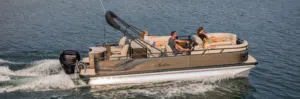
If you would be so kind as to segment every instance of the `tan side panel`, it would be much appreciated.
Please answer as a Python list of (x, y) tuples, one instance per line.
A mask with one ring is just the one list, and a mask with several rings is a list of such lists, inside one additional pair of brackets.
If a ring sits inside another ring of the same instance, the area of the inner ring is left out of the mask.
[(115, 60), (101, 61), (97, 62), (97, 66), (114, 66), (122, 62), (123, 61), (127, 61), (123, 59), (121, 60)]
[(182, 56), (178, 57), (164, 58), (158, 59), (148, 60), (145, 62), (141, 64), (136, 66), (133, 68), (129, 70), (123, 71), (97, 71), (97, 74), (102, 75), (109, 75), (124, 74), (136, 72), (139, 72), (151, 70), (160, 70), (165, 69), (180, 68), (184, 67), (189, 66), (189, 56)]
[[(109, 67), (115, 67), (115, 66), (123, 61), (127, 61), (125, 60), (110, 60), (108, 61), (100, 61), (96, 63), (96, 65), (95, 69), (97, 74), (99, 74), (103, 72), (101, 71), (100, 70), (101, 66), (102, 68)], [(110, 72), (112, 72), (111, 70)]]
[[(121, 71), (97, 71), (97, 74), (104, 75), (112, 75), (121, 74), (134, 73), (146, 71), (156, 70), (171, 69), (188, 67), (192, 67), (203, 66), (214, 65), (233, 64), (239, 63), (241, 62), (240, 58), (242, 54), (243, 53), (224, 53), (222, 54), (208, 54), (202, 55), (182, 56), (171, 57), (161, 58), (157, 58), (152, 60), (150, 59), (145, 61), (145, 62), (138, 65), (129, 70)], [(121, 62), (121, 60), (116, 60), (118, 61), (112, 61), (100, 62), (99, 65), (112, 66), (113, 66)], [(134, 61), (138, 61), (140, 60), (136, 60)]]
[(214, 65), (231, 64), (239, 63), (240, 61), (240, 54), (209, 54), (207, 55), (194, 55), (190, 56), (190, 65), (193, 66), (201, 66)]
[(141, 64), (130, 70), (130, 71), (134, 71), (149, 70), (166, 69), (174, 68), (178, 68), (182, 67), (189, 66), (189, 56), (180, 56), (178, 57), (173, 57), (157, 59), (158, 60), (146, 61), (145, 63)]

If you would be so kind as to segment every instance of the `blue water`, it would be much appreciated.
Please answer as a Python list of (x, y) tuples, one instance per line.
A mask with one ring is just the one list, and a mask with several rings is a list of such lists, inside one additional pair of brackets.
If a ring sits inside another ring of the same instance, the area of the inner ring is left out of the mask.
[[(300, 97), (300, 33), (300, 0), (153, 0), (129, 0), (123, 1), (103, 0), (104, 5), (106, 10), (111, 10), (124, 20), (140, 29), (147, 30), (153, 35), (168, 35), (171, 31), (176, 30), (179, 35), (188, 35), (195, 34), (196, 30), (199, 26), (204, 26), (206, 32), (228, 32), (237, 34), (239, 37), (248, 41), (250, 54), (258, 60), (259, 64), (251, 70), (248, 78), (225, 79), (201, 81), (180, 81), (137, 85), (111, 86), (103, 86), (99, 91), (89, 87), (74, 88), (78, 87), (64, 74), (58, 70), (59, 64), (57, 59), (61, 51), (65, 49), (74, 49), (79, 51), (81, 55), (86, 56), (88, 51), (88, 47), (92, 46), (96, 43), (100, 43), (116, 41), (122, 36), (119, 32), (115, 30), (106, 24), (104, 18), (104, 13), (99, 0), (0, 0), (0, 94), (0, 98), (8, 99), (19, 98), (44, 98), (48, 99), (75, 98), (157, 98), (200, 98), (219, 99), (244, 98), (251, 99), (255, 98), (264, 99), (299, 99)], [(106, 37), (104, 35), (104, 26), (107, 30)]]

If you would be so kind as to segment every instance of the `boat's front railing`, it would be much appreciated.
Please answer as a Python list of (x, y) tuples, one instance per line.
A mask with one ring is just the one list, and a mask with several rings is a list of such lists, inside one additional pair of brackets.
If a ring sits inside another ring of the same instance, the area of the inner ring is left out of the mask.
[[(240, 50), (238, 51), (243, 51), (248, 50), (248, 46), (242, 46), (244, 47), (230, 48), (215, 48), (207, 49), (193, 50), (194, 51), (202, 51), (203, 53), (201, 54), (205, 54), (207, 51), (219, 51), (217, 50), (221, 51), (218, 53), (222, 53), (225, 51), (223, 50), (236, 49), (241, 49), (245, 48), (245, 50)], [(233, 50), (232, 52), (234, 52)]]

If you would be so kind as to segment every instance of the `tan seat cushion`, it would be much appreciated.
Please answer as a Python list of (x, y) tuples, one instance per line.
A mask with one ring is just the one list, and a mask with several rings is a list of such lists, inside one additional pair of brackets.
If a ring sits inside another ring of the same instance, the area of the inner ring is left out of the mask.
[(173, 52), (171, 48), (168, 44), (165, 44), (165, 48), (168, 56), (174, 56)]
[(202, 42), (201, 38), (196, 35), (192, 35), (191, 38), (193, 40), (199, 45), (202, 45), (203, 41)]
[[(228, 45), (216, 46), (216, 48), (209, 48), (207, 49), (206, 47), (207, 51), (203, 54), (214, 53), (220, 53), (221, 51), (223, 52), (233, 52), (247, 50), (248, 43), (247, 41), (243, 41), (243, 42), (242, 44), (234, 45)], [(201, 51), (204, 50), (202, 47), (200, 47), (196, 46), (194, 49), (195, 50), (190, 53), (193, 55), (197, 54), (201, 54), (205, 51)], [(222, 51), (223, 47), (225, 49)], [(231, 49), (226, 49), (226, 48), (230, 48)], [(214, 49), (218, 49), (219, 50), (214, 50)], [(198, 50), (202, 50), (200, 51), (196, 51)]]
[(126, 36), (123, 36), (119, 41), (119, 46), (123, 47), (125, 45), (126, 41)]
[[(221, 37), (226, 37), (227, 39), (225, 41), (221, 42), (215, 42), (207, 44), (208, 45), (235, 45), (236, 43), (237, 38), (235, 34), (227, 33), (208, 33), (206, 34), (209, 38), (213, 36), (216, 37), (220, 38)], [(203, 42), (201, 39), (201, 38), (196, 35), (192, 35), (191, 38), (192, 40), (196, 40), (194, 41), (196, 42), (201, 46)]]
[(171, 36), (149, 36), (151, 41), (160, 42), (168, 42), (168, 41)]
[(119, 45), (117, 46), (111, 46), (110, 49), (111, 47), (111, 52), (115, 54), (117, 54), (121, 53), (121, 51), (123, 47), (126, 43), (126, 36), (123, 36), (119, 41)]
[(235, 34), (229, 33), (224, 33), (218, 32), (220, 33), (209, 33), (205, 34), (209, 37), (213, 37), (212, 36), (220, 38), (221, 37), (225, 37), (228, 39), (223, 42), (216, 42), (211, 44), (214, 45), (235, 45), (236, 43), (237, 38)]
[(129, 46), (127, 43), (122, 49), (121, 52), (122, 53), (118, 55), (116, 54), (111, 56), (110, 59), (111, 60), (125, 59), (128, 57), (126, 57), (128, 52)]

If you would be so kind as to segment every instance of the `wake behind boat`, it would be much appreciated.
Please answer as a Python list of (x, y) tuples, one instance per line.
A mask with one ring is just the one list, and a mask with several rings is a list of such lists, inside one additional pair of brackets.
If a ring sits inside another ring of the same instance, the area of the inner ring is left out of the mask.
[(120, 31), (124, 35), (116, 45), (115, 43), (109, 44), (106, 43), (102, 45), (97, 44), (96, 46), (90, 48), (89, 56), (80, 61), (80, 56), (78, 52), (73, 50), (66, 50), (61, 53), (60, 60), (62, 66), (67, 74), (76, 74), (78, 73), (81, 78), (87, 78), (89, 85), (123, 84), (126, 83), (137, 83), (154, 82), (178, 80), (194, 80), (199, 78), (219, 76), (229, 74), (235, 77), (247, 77), (249, 72), (257, 63), (256, 59), (248, 54), (248, 41), (239, 39), (235, 34), (229, 33), (208, 33), (207, 37), (222, 37), (227, 38), (223, 41), (219, 42), (208, 42), (204, 43), (197, 35), (176, 36), (180, 40), (190, 41), (188, 44), (179, 42), (178, 43), (181, 47), (192, 50), (180, 52), (182, 53), (174, 53), (170, 46), (168, 45), (168, 41), (171, 36), (156, 36), (151, 38), (151, 41), (160, 42), (165, 42), (165, 44), (160, 46), (155, 46), (147, 42), (140, 38), (142, 31), (139, 29), (126, 23), (111, 11), (107, 11), (105, 16), (108, 24)]

